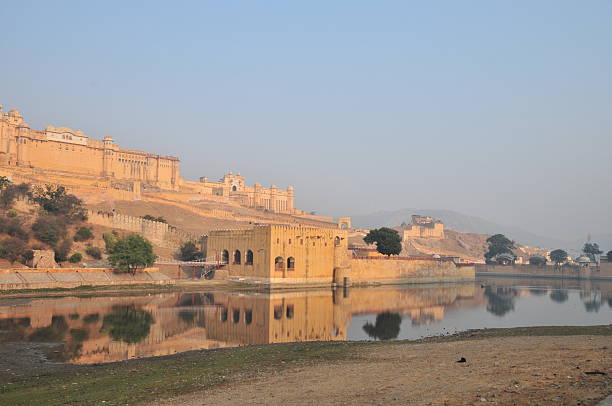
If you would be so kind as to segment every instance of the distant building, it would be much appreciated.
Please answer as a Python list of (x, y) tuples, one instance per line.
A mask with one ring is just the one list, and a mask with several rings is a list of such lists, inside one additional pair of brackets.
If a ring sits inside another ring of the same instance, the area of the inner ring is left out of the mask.
[(412, 215), (411, 222), (410, 224), (403, 224), (396, 229), (400, 234), (402, 241), (416, 238), (433, 239), (445, 239), (444, 230), (444, 225), (442, 221), (436, 220), (429, 216), (416, 215)]

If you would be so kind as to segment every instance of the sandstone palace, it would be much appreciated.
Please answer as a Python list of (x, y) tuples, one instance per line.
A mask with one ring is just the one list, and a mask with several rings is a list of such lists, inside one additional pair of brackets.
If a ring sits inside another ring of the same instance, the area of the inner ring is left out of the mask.
[(89, 138), (81, 131), (75, 131), (69, 128), (48, 126), (45, 130), (32, 130), (17, 110), (12, 110), (5, 114), (0, 107), (0, 167), (35, 173), (54, 174), (85, 179), (99, 180), (123, 189), (129, 188), (136, 194), (140, 193), (140, 188), (154, 188), (159, 190), (198, 195), (225, 197), (242, 205), (278, 213), (299, 214), (294, 208), (294, 192), (292, 187), (282, 190), (273, 185), (268, 189), (257, 183), (253, 186), (247, 186), (242, 175), (229, 173), (216, 182), (202, 176), (198, 182), (188, 181), (180, 177), (180, 160), (176, 157), (120, 148), (109, 135), (101, 140)]

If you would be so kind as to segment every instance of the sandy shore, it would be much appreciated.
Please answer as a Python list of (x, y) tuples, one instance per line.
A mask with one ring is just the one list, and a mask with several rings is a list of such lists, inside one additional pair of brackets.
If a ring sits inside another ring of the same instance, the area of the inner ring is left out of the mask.
[[(0, 404), (21, 405), (60, 405), (69, 404), (90, 405), (233, 405), (237, 404), (282, 405), (468, 405), (472, 404), (523, 405), (594, 405), (612, 393), (612, 326), (587, 327), (545, 327), (481, 330), (419, 341), (334, 343), (301, 343), (255, 346), (191, 352), (156, 358), (140, 359), (110, 364), (82, 366), (45, 362), (44, 346), (29, 344), (0, 344)], [(467, 362), (456, 362), (464, 357)]]

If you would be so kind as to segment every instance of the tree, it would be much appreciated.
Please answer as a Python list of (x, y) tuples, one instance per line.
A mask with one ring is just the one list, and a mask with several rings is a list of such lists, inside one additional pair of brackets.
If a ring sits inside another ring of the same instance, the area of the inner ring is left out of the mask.
[(202, 253), (194, 242), (188, 241), (183, 244), (179, 249), (177, 256), (181, 261), (194, 261), (202, 258)]
[(532, 265), (538, 266), (542, 266), (546, 265), (547, 261), (545, 257), (541, 255), (536, 255), (538, 254), (530, 256), (529, 260), (529, 264)]
[(78, 263), (82, 261), (82, 254), (78, 253), (75, 253), (69, 257), (69, 262), (72, 263)]
[(139, 235), (133, 234), (123, 238), (119, 238), (110, 246), (108, 260), (112, 267), (118, 271), (125, 272), (130, 272), (133, 276), (137, 270), (142, 268), (149, 267), (155, 262), (156, 257), (153, 253), (153, 248), (150, 242), (146, 239)]
[(59, 245), (54, 248), (55, 255), (54, 255), (56, 262), (62, 262), (67, 261), (72, 247), (72, 241), (68, 239), (64, 239)]
[(396, 338), (399, 334), (400, 330), (400, 326), (402, 318), (398, 313), (385, 312), (377, 315), (376, 320), (374, 325), (368, 322), (363, 326), (363, 330), (372, 338), (382, 340), (387, 340)]
[(567, 252), (561, 249), (556, 249), (550, 252), (550, 257), (553, 262), (558, 266), (566, 262), (568, 257), (568, 256)]
[(148, 214), (141, 217), (141, 218), (146, 220), (158, 222), (165, 223), (167, 223), (167, 221), (164, 217), (160, 216), (159, 217), (155, 217), (151, 215)]
[(508, 254), (513, 255), (513, 249), (515, 249), (515, 243), (502, 234), (497, 234), (488, 238), (486, 241), (488, 244), (488, 250), (484, 256), (488, 263), (498, 255), (503, 254)]
[(607, 260), (610, 262), (612, 262), (612, 250), (611, 250), (607, 252), (606, 257), (607, 255)]
[(42, 209), (51, 214), (64, 216), (68, 222), (74, 222), (85, 221), (87, 218), (85, 210), (82, 206), (82, 201), (74, 195), (67, 193), (65, 187), (54, 185), (47, 185), (44, 187), (35, 187), (31, 193), (31, 197), (33, 201), (40, 205)]
[(20, 239), (13, 237), (9, 237), (0, 242), (0, 257), (8, 260), (12, 263), (19, 260), (25, 262), (24, 256), (28, 250), (27, 249), (24, 242)]
[(386, 227), (381, 227), (383, 228), (370, 230), (370, 232), (364, 237), (364, 241), (368, 244), (376, 243), (376, 248), (379, 253), (389, 256), (392, 255), (399, 255), (402, 249), (401, 238), (397, 231)]
[(604, 252), (600, 250), (598, 243), (585, 243), (585, 244), (582, 250), (584, 254), (585, 254), (594, 262), (598, 262), (596, 256), (601, 254)]

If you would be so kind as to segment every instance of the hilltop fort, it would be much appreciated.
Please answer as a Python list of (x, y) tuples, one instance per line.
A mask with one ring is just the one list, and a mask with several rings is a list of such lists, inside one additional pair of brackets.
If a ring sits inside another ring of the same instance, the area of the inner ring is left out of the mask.
[(274, 213), (297, 214), (305, 214), (294, 208), (294, 188), (290, 186), (285, 190), (279, 189), (276, 185), (266, 188), (259, 183), (247, 187), (243, 176), (229, 172), (218, 181), (211, 181), (206, 177), (201, 177), (198, 182), (184, 180), (180, 174), (180, 160), (176, 157), (122, 148), (109, 135), (100, 140), (88, 137), (81, 131), (63, 127), (48, 126), (43, 130), (31, 129), (18, 110), (13, 110), (3, 113), (0, 106), (0, 168), (12, 170), (12, 175), (28, 178), (34, 176), (43, 181), (54, 175), (76, 184), (95, 186), (131, 193), (115, 193), (114, 197), (138, 197), (142, 190), (152, 190), (191, 194), (196, 196), (225, 198), (246, 207), (256, 208)]

